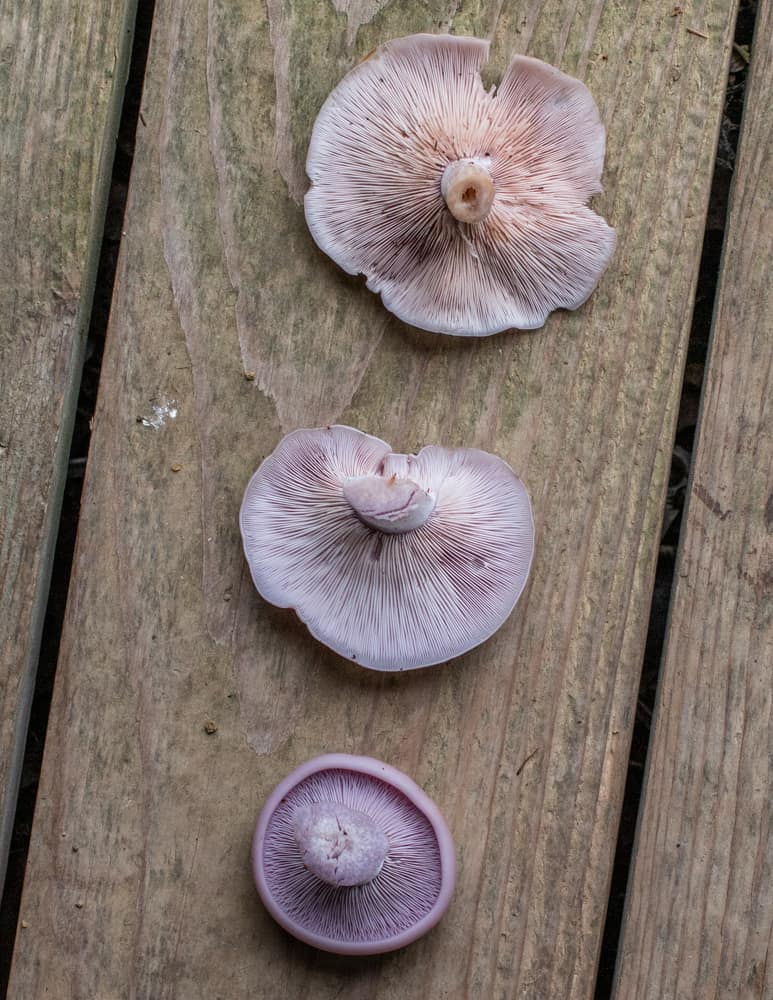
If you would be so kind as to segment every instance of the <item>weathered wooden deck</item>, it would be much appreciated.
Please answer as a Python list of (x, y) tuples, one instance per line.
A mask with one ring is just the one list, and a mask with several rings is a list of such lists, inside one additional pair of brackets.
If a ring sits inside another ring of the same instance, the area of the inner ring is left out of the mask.
[[(158, 0), (79, 533), (8, 996), (15, 1000), (132, 998), (592, 998), (620, 812), (674, 430), (735, 15), (735, 0), (425, 4), (373, 0)], [(761, 0), (702, 411), (615, 989), (616, 1000), (773, 998), (773, 311), (770, 86), (773, 84), (771, 0)], [(314, 115), (335, 81), (365, 52), (392, 35), (448, 29), (492, 38), (492, 77), (514, 51), (552, 61), (590, 85), (608, 132), (605, 192), (593, 205), (618, 228), (619, 248), (609, 273), (578, 313), (556, 315), (538, 333), (501, 335), (471, 344), (406, 329), (314, 248), (302, 218), (303, 159)], [(40, 0), (34, 11), (0, 0), (0, 862), (5, 862), (130, 31), (133, 1)], [(355, 668), (317, 645), (290, 616), (256, 597), (242, 555), (236, 525), (241, 492), (257, 463), (293, 428), (337, 420), (414, 451), (426, 442), (475, 445), (502, 455), (531, 487), (538, 533), (534, 573), (516, 613), (489, 643), (444, 667), (388, 678)], [(450, 913), (429, 936), (401, 953), (341, 962), (293, 942), (271, 921), (257, 900), (246, 859), (258, 807), (279, 778), (304, 759), (328, 750), (369, 753), (408, 771), (438, 802), (455, 834), (460, 880)]]

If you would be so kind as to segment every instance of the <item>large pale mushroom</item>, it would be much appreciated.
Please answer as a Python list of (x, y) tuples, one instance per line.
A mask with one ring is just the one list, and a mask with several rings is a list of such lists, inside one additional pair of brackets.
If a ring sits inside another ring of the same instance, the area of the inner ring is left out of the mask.
[(615, 231), (585, 205), (600, 190), (606, 137), (593, 99), (583, 83), (534, 58), (515, 56), (497, 89), (485, 90), (480, 75), (490, 43), (476, 38), (419, 34), (389, 41), (347, 74), (326, 100), (314, 125), (305, 169), (312, 183), (304, 201), (307, 221), (315, 242), (347, 272), (366, 275), (369, 289), (381, 294), (385, 306), (407, 323), (435, 332), (482, 337), (508, 328), (539, 328), (553, 309), (575, 309), (586, 301), (608, 264), (615, 246)]
[(425, 447), (416, 455), (394, 454), (387, 443), (348, 426), (333, 427), (296, 431), (286, 436), (253, 476), (245, 492), (240, 519), (245, 552), (257, 590), (269, 603), (294, 609), (316, 638), (357, 664), (385, 671), (405, 670), (447, 661), (491, 637), (510, 614), (526, 583), (533, 553), (534, 529), (527, 490), (509, 466), (498, 457), (476, 449)]

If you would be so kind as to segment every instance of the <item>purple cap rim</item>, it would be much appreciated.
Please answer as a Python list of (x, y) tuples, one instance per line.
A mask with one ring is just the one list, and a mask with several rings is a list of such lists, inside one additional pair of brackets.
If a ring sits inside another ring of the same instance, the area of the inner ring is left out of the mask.
[[(251, 857), (254, 879), (261, 901), (275, 921), (293, 936), (307, 944), (324, 951), (351, 956), (381, 954), (402, 948), (421, 937), (437, 924), (447, 909), (455, 887), (456, 867), (455, 851), (450, 831), (438, 807), (414, 781), (401, 771), (374, 758), (340, 753), (332, 753), (319, 756), (305, 762), (284, 778), (271, 792), (260, 813), (252, 842)], [(437, 838), (441, 867), (441, 888), (432, 909), (412, 927), (395, 936), (371, 942), (342, 942), (304, 929), (288, 918), (276, 904), (264, 876), (262, 860), (263, 846), (268, 825), (277, 807), (292, 788), (311, 775), (323, 770), (347, 770), (362, 773), (379, 779), (398, 789), (429, 821)]]

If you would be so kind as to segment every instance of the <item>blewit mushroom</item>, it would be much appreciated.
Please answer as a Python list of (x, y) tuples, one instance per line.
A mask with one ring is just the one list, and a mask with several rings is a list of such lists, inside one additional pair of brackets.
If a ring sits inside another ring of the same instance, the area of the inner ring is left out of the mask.
[(437, 807), (411, 779), (397, 769), (372, 758), (330, 753), (314, 759), (297, 768), (274, 789), (260, 813), (252, 844), (253, 873), (260, 897), (272, 917), (295, 937), (317, 948), (345, 955), (377, 954), (406, 946), (434, 927), (449, 905), (455, 882), (455, 854), (449, 830)]
[(271, 604), (293, 608), (315, 637), (346, 658), (376, 670), (399, 671), (444, 662), (489, 639), (511, 613), (525, 585), (533, 555), (534, 531), (530, 504), (525, 487), (504, 460), (477, 449), (425, 447), (416, 455), (395, 454), (384, 441), (347, 426), (295, 431), (285, 437), (254, 474), (245, 492), (240, 518), (245, 553), (257, 590)]
[(514, 56), (498, 88), (485, 89), (479, 73), (488, 56), (489, 42), (475, 38), (418, 34), (389, 41), (345, 76), (324, 103), (313, 129), (306, 166), (311, 186), (305, 197), (305, 214), (314, 241), (347, 272), (366, 275), (369, 289), (381, 294), (385, 306), (407, 323), (434, 332), (481, 337), (510, 328), (533, 329), (542, 326), (551, 310), (577, 308), (586, 301), (608, 264), (615, 246), (615, 231), (585, 205), (600, 190), (606, 138), (594, 100), (583, 83), (532, 57)]

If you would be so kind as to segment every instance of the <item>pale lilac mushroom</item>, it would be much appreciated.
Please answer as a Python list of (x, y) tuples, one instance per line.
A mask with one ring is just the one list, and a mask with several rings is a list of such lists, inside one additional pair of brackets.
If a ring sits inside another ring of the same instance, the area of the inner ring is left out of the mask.
[(296, 431), (286, 436), (253, 476), (245, 492), (240, 518), (245, 553), (258, 591), (269, 603), (294, 609), (316, 638), (357, 664), (383, 671), (397, 671), (435, 664), (460, 655), (490, 637), (510, 614), (527, 581), (535, 536), (527, 490), (508, 465), (496, 456), (474, 449), (427, 446), (416, 455), (395, 454), (384, 441), (347, 426), (333, 427)]
[(316, 244), (347, 272), (366, 275), (369, 289), (381, 294), (385, 306), (405, 322), (433, 332), (481, 337), (510, 328), (539, 328), (553, 309), (575, 309), (586, 301), (609, 263), (615, 244), (615, 231), (585, 205), (600, 190), (606, 138), (596, 105), (584, 84), (536, 58), (514, 56), (498, 88), (485, 89), (479, 73), (488, 56), (489, 42), (475, 38), (418, 34), (389, 41), (347, 74), (326, 100), (313, 127), (306, 168), (312, 184), (305, 198), (306, 219)]
[(455, 855), (451, 836), (439, 809), (411, 779), (398, 770), (372, 758), (330, 753), (307, 762), (284, 779), (272, 792), (260, 814), (251, 848), (255, 882), (263, 903), (274, 919), (295, 937), (319, 949), (346, 955), (365, 955), (391, 951), (411, 943), (435, 926), (449, 905), (455, 882)]

